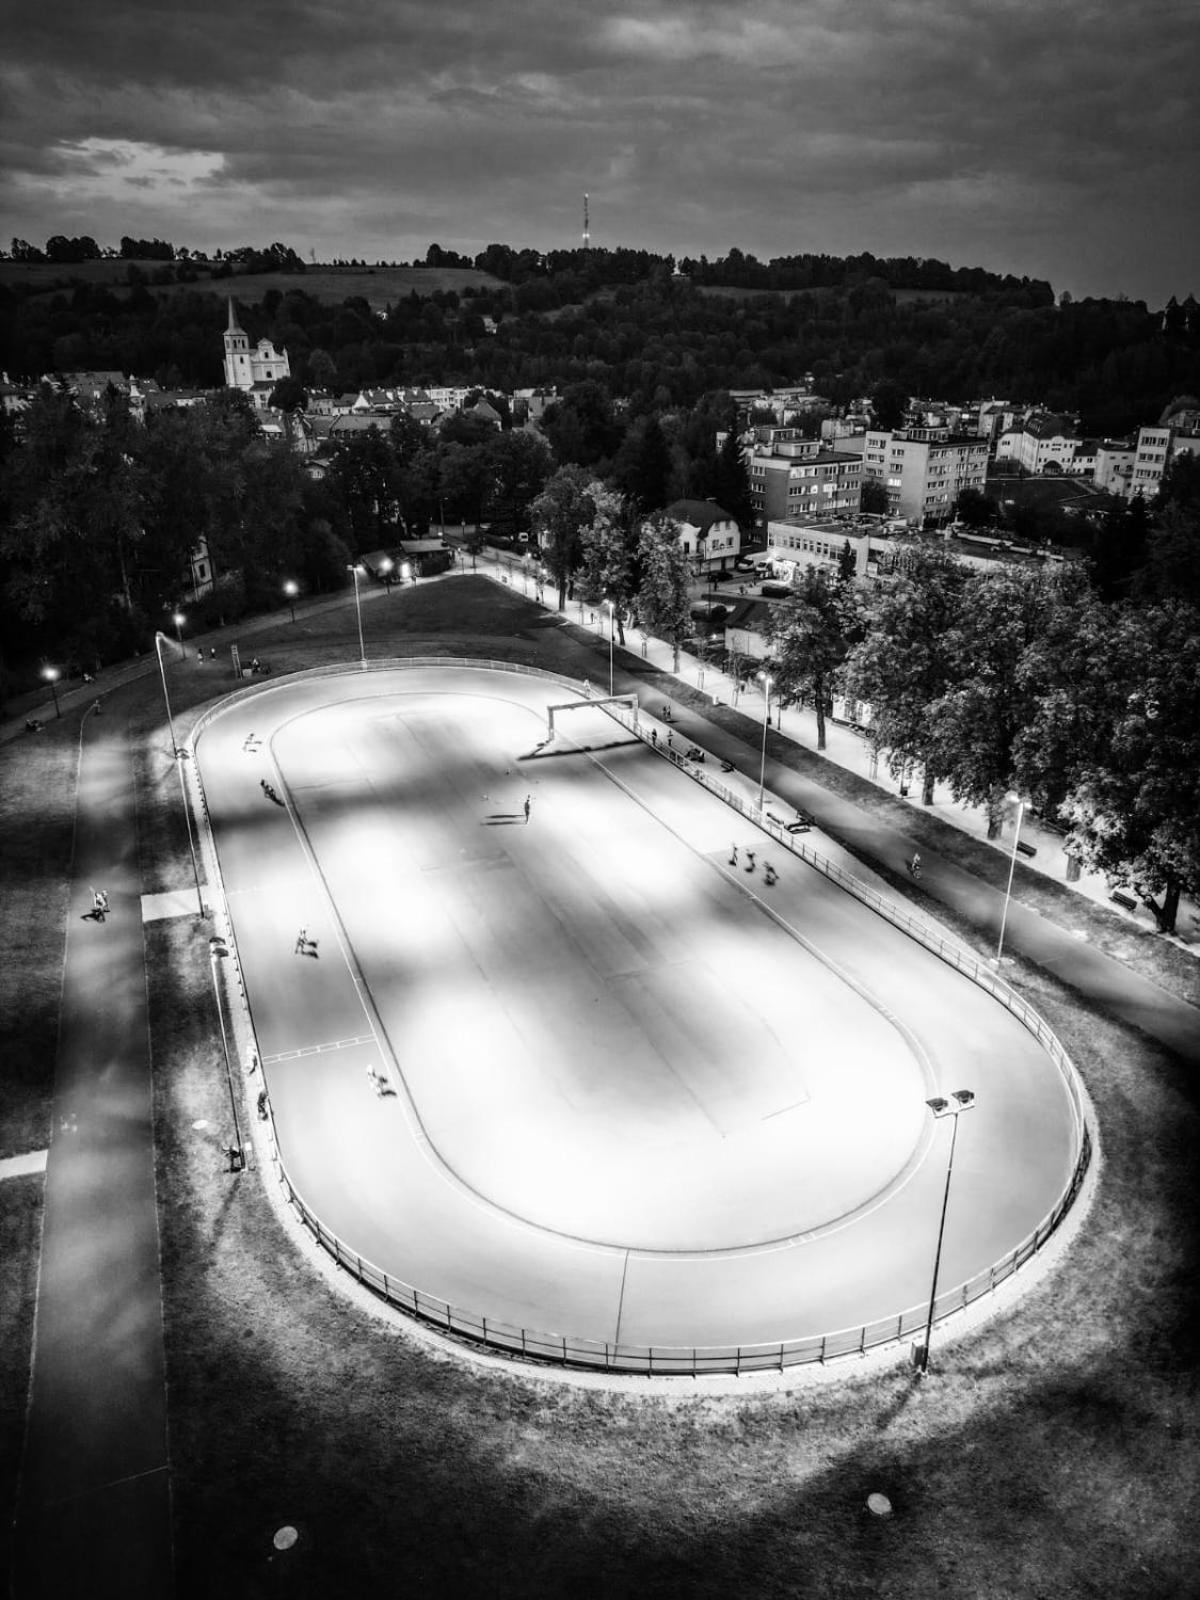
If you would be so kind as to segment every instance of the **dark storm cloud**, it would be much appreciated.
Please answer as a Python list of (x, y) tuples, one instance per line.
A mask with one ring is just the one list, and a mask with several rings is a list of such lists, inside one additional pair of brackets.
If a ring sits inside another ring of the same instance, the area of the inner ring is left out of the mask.
[[(796, 249), (911, 251), (1035, 273), (1077, 290), (1147, 293), (1191, 266), (1197, 240), (1194, 204), (1180, 196), (1196, 141), (1194, 28), (1183, 3), (1131, 9), (1073, 0), (1051, 6), (1011, 0), (751, 0), (747, 3), (473, 0), (449, 8), (398, 0), (171, 7), (119, 1), (106, 9), (51, 3), (13, 18), (0, 77), (5, 105), (3, 205), (34, 239), (56, 229), (106, 236), (127, 229), (103, 215), (136, 201), (139, 219), (159, 212), (158, 233), (205, 244), (270, 233), (330, 253), (409, 255), (432, 239), (472, 250), (492, 238), (551, 245), (577, 236), (579, 190), (593, 192), (597, 239), (712, 254), (736, 242), (763, 255)], [(167, 156), (193, 161), (189, 186)], [(150, 148), (140, 164), (118, 141)]]

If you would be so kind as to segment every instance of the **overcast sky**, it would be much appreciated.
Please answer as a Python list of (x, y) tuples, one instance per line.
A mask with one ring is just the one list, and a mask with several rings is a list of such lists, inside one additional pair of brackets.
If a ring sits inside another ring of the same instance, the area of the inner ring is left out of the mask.
[(432, 241), (472, 256), (492, 240), (551, 249), (580, 243), (583, 191), (590, 193), (592, 243), (715, 257), (735, 245), (762, 258), (802, 251), (922, 255), (1049, 279), (1058, 292), (1143, 298), (1152, 306), (1200, 290), (1199, 13), (1194, 0), (857, 0), (251, 0), (33, 0), (7, 0), (0, 60), (0, 235), (43, 245), (51, 233), (164, 238), (199, 249), (285, 241), (307, 258), (413, 259)]

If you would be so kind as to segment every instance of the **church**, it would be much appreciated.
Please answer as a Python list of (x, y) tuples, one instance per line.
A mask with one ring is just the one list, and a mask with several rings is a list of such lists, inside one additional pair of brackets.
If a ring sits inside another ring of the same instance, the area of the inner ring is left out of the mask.
[(290, 376), (290, 364), (286, 349), (277, 353), (270, 340), (261, 340), (252, 349), (247, 335), (238, 323), (232, 297), (228, 301), (228, 323), (224, 338), (224, 368), (226, 385), (244, 391), (255, 407), (261, 410), (267, 408), (270, 396), (279, 381)]

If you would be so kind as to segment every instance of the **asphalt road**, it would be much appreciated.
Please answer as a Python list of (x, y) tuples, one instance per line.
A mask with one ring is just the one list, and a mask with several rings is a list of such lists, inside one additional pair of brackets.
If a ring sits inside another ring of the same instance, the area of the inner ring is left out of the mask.
[[(544, 746), (544, 705), (565, 696), (542, 679), (445, 667), (274, 685), (227, 710), (201, 734), (196, 750), (282, 1152), (296, 1189), (325, 1224), (373, 1265), (458, 1307), (531, 1329), (635, 1346), (748, 1346), (833, 1332), (918, 1307), (927, 1295), (950, 1133), (924, 1110), (926, 1096), (966, 1086), (978, 1096), (958, 1141), (940, 1284), (961, 1283), (1011, 1252), (1055, 1205), (1076, 1160), (1078, 1122), (1058, 1072), (1026, 1030), (981, 990), (779, 847), (593, 708), (577, 713), (553, 746)], [(368, 1073), (385, 1073), (391, 1093), (377, 1096)], [(768, 888), (761, 871), (768, 855), (780, 877)], [(261, 790), (265, 778), (287, 803), (275, 806)]]

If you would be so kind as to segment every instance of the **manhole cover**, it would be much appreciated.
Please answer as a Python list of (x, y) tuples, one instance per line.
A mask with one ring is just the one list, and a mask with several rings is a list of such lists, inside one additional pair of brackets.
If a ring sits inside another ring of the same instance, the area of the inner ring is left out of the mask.
[(273, 1542), (275, 1549), (282, 1551), (292, 1548), (298, 1540), (298, 1533), (295, 1527), (286, 1525), (277, 1530), (274, 1535)]
[(869, 1495), (867, 1501), (868, 1509), (875, 1515), (883, 1517), (892, 1515), (892, 1506), (890, 1500), (886, 1495), (877, 1492)]

